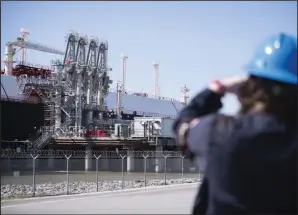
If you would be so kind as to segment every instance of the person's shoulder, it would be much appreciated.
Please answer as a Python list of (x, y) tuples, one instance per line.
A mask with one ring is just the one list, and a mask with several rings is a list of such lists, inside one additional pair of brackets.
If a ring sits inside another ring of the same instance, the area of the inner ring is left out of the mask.
[(191, 127), (200, 126), (206, 126), (214, 128), (212, 129), (217, 129), (219, 130), (228, 128), (232, 126), (237, 120), (237, 118), (233, 116), (232, 116), (219, 113), (215, 114), (211, 114), (203, 116), (199, 118), (193, 123), (191, 123)]
[(215, 113), (217, 114), (212, 114), (201, 117), (198, 119), (195, 125), (193, 125), (192, 133), (199, 139), (203, 136), (208, 137), (208, 139), (214, 143), (223, 143), (229, 140), (234, 139), (244, 139), (242, 138), (249, 139), (261, 133), (268, 133), (280, 131), (282, 127), (274, 117), (268, 115), (255, 113), (237, 116), (234, 116), (221, 113)]
[(189, 136), (191, 137), (193, 143), (198, 141), (203, 142), (204, 139), (207, 142), (217, 142), (217, 139), (221, 141), (227, 137), (232, 133), (235, 124), (237, 120), (237, 118), (233, 116), (226, 115), (224, 114), (219, 113), (215, 114), (211, 114), (203, 116), (192, 121), (190, 124)]
[(274, 117), (270, 115), (259, 113), (249, 113), (251, 114), (247, 114), (238, 116), (232, 116), (224, 114), (216, 114), (209, 116), (206, 117), (211, 123), (214, 129), (220, 132), (221, 131), (227, 132), (228, 131), (238, 131), (243, 130), (247, 131), (247, 129), (248, 129), (253, 132), (261, 132), (265, 130), (274, 130), (279, 129), (284, 126)]
[[(237, 119), (237, 123), (238, 127), (242, 130), (246, 131), (249, 133), (276, 132), (281, 131), (285, 129), (285, 125), (276, 119), (277, 118), (268, 114), (255, 112), (256, 113), (251, 113), (241, 116)], [(250, 128), (249, 129), (249, 130), (246, 129)]]
[(232, 142), (229, 144), (233, 145), (232, 141), (233, 142), (248, 142), (243, 140), (249, 140), (253, 139), (257, 136), (264, 133), (269, 134), (277, 133), (283, 129), (282, 125), (273, 117), (268, 115), (262, 114), (248, 114), (240, 116), (233, 116), (221, 113), (216, 113), (203, 116), (192, 121), (190, 125), (189, 136), (190, 142), (206, 142), (207, 145), (218, 145), (227, 144), (227, 142)]
[(213, 117), (213, 125), (214, 129), (218, 131), (225, 130), (231, 130), (237, 121), (237, 117), (235, 116), (228, 115), (220, 113), (215, 115), (211, 117)]

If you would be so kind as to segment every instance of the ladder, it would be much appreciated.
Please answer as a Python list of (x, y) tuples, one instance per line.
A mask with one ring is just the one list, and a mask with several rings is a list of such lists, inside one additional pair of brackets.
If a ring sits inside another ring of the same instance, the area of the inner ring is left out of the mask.
[(43, 132), (41, 136), (36, 140), (34, 141), (33, 146), (35, 148), (40, 150), (44, 148), (48, 143), (51, 139), (55, 133), (54, 130), (54, 126), (51, 131), (47, 131)]
[(55, 126), (54, 128), (55, 122), (55, 102), (44, 96), (43, 92), (41, 90), (37, 90), (37, 93), (43, 102), (44, 104), (44, 120), (45, 122), (43, 132), (42, 134), (33, 144), (35, 148), (40, 149), (44, 148), (48, 143), (51, 139), (55, 133)]

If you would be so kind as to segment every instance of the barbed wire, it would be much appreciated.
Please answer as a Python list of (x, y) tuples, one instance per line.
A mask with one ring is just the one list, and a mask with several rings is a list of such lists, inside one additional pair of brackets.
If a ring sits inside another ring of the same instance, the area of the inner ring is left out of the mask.
[(65, 159), (65, 156), (70, 157), (73, 159), (79, 159), (86, 158), (87, 155), (94, 158), (97, 157), (103, 158), (120, 159), (125, 157), (142, 158), (146, 157), (151, 158), (177, 157), (182, 157), (181, 152), (177, 151), (124, 151), (126, 150), (120, 151), (112, 151), (94, 150), (90, 151), (82, 150), (38, 150), (32, 149), (28, 150), (6, 149), (0, 149), (0, 159), (32, 159), (32, 155), (34, 157), (38, 156), (38, 159), (47, 158), (60, 159)]

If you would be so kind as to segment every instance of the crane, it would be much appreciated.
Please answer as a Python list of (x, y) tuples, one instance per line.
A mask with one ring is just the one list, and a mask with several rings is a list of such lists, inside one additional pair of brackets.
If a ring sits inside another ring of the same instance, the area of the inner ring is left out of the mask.
[(55, 54), (64, 56), (64, 52), (44, 45), (28, 41), (25, 41), (25, 39), (21, 37), (18, 37), (16, 41), (6, 43), (5, 52), (5, 62), (4, 60), (5, 66), (5, 74), (8, 75), (12, 75), (13, 65), (14, 61), (13, 60), (13, 56), (15, 55), (16, 51), (13, 47), (17, 47), (25, 49), (29, 49), (43, 52)]

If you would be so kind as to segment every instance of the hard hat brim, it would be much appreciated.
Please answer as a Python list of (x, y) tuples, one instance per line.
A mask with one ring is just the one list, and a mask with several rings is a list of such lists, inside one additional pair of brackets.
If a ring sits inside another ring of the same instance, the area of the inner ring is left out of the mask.
[(292, 73), (290, 73), (282, 69), (270, 68), (257, 68), (249, 66), (245, 66), (244, 69), (249, 75), (253, 75), (259, 77), (272, 80), (289, 84), (297, 84), (297, 75)]

